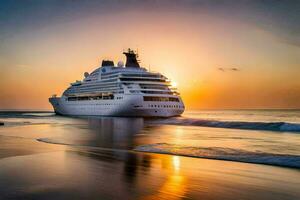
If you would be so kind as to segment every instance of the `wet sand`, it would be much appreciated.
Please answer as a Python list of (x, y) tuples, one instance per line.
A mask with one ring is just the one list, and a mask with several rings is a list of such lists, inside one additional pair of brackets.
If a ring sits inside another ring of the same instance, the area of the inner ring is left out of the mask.
[(40, 153), (43, 153), (57, 151), (64, 149), (66, 148), (64, 147), (59, 145), (54, 147), (53, 145), (49, 144), (44, 144), (32, 139), (28, 139), (19, 137), (12, 137), (0, 136), (0, 159), (6, 158), (7, 157), (22, 156)]
[(295, 169), (234, 162), (213, 160), (147, 153), (141, 153), (124, 150), (105, 150), (97, 148), (81, 147), (70, 147), (62, 145), (48, 144), (34, 140), (21, 138), (1, 137), (0, 142), (1, 157), (0, 162), (0, 199), (7, 199), (281, 199), (299, 199), (300, 171)]

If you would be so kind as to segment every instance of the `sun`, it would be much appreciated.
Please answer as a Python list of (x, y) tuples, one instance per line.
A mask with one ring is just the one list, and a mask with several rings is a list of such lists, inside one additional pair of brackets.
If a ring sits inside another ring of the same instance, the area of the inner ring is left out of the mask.
[(171, 85), (174, 89), (175, 88), (178, 86), (177, 82), (173, 81), (171, 81)]

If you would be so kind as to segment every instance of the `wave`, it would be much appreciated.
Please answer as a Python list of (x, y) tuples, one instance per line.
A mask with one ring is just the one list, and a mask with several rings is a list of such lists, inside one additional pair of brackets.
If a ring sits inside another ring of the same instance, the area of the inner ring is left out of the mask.
[(56, 116), (54, 112), (45, 112), (37, 111), (33, 112), (23, 111), (0, 111), (0, 117), (3, 118), (44, 118)]
[(178, 145), (171, 144), (165, 143), (157, 143), (155, 144), (143, 145), (139, 146), (134, 149), (135, 151), (165, 154), (193, 157), (201, 158), (222, 160), (242, 162), (259, 164), (263, 164), (295, 168), (300, 168), (300, 156), (296, 155), (278, 154), (267, 153), (261, 152), (252, 152), (239, 149), (226, 148), (220, 147), (197, 147)]
[(35, 125), (39, 125), (50, 124), (48, 123), (42, 122), (38, 122), (22, 121), (0, 121), (3, 123), (2, 127), (9, 127), (20, 126)]
[(165, 124), (174, 125), (195, 126), (211, 127), (220, 128), (245, 129), (250, 130), (265, 130), (270, 131), (291, 132), (300, 132), (300, 124), (295, 123), (281, 122), (257, 122), (235, 121), (228, 121), (206, 120), (202, 119), (184, 118), (167, 118), (169, 119), (165, 119), (153, 120), (149, 121), (150, 124)]
[(121, 149), (115, 148), (106, 147), (94, 146), (82, 144), (68, 143), (63, 141), (59, 141), (52, 138), (37, 138), (36, 141), (45, 143), (59, 145), (63, 145), (73, 147), (86, 148), (84, 149), (97, 150), (107, 151), (122, 152), (132, 152), (132, 150)]
[[(42, 142), (52, 144), (64, 145), (71, 146), (76, 146), (75, 144), (58, 141), (56, 141), (50, 138), (37, 138), (36, 140), (40, 142)], [(76, 145), (79, 146), (81, 145)]]

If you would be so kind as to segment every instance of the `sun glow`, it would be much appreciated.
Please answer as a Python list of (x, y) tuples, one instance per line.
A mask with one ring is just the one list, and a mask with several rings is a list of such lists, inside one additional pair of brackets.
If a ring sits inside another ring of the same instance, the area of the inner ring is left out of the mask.
[(173, 166), (176, 172), (179, 171), (180, 167), (180, 158), (177, 156), (173, 156), (172, 159)]
[(177, 88), (178, 85), (177, 82), (173, 81), (171, 81), (171, 85), (173, 88)]

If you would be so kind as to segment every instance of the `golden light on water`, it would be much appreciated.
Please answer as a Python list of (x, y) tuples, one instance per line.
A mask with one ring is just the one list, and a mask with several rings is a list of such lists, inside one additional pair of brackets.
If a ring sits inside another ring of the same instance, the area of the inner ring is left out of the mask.
[(172, 199), (179, 199), (183, 198), (186, 190), (186, 181), (184, 176), (180, 174), (180, 170), (181, 164), (180, 156), (173, 156), (171, 157), (172, 161), (170, 164), (171, 165), (169, 169), (168, 174), (169, 174), (167, 179), (163, 185), (160, 189), (161, 194), (165, 194), (163, 195), (158, 195), (162, 197), (166, 194), (172, 194), (171, 200)]
[(187, 178), (183, 175), (180, 172), (181, 163), (180, 156), (169, 156), (155, 155), (158, 157), (163, 160), (162, 166), (163, 170), (167, 177), (166, 178), (162, 185), (158, 188), (157, 192), (154, 193), (142, 199), (164, 199), (177, 200), (182, 199), (184, 198), (187, 191)]
[(173, 156), (172, 159), (173, 166), (176, 172), (178, 172), (180, 169), (180, 160), (179, 156)]

